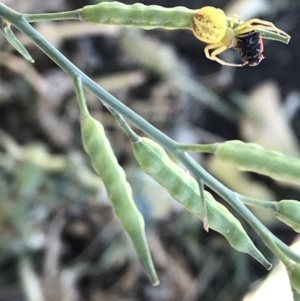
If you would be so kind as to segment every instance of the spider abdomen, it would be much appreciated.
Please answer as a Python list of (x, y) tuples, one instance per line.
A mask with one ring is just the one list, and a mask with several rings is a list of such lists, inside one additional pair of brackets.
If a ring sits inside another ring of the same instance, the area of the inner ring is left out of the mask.
[(192, 30), (197, 39), (207, 43), (217, 43), (221, 41), (224, 37), (226, 33), (228, 26), (228, 22), (225, 14), (223, 10), (211, 6), (207, 6), (197, 10), (193, 18), (192, 25)]
[(256, 66), (264, 59), (264, 57), (262, 53), (263, 51), (263, 42), (261, 34), (259, 31), (250, 31), (250, 32), (243, 34), (240, 35), (236, 37), (237, 41), (237, 43), (235, 47), (234, 48), (238, 50), (242, 60), (243, 64), (243, 65)]

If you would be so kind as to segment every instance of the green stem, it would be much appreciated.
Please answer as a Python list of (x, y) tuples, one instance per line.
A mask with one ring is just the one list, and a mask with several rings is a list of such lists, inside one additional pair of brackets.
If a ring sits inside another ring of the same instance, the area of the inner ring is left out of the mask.
[(108, 109), (115, 118), (118, 123), (124, 132), (131, 142), (132, 143), (137, 143), (140, 139), (140, 137), (134, 132), (126, 121), (121, 114), (120, 114), (115, 110), (111, 108), (108, 108)]
[(241, 201), (246, 205), (251, 206), (262, 207), (268, 209), (270, 209), (276, 212), (278, 212), (278, 203), (273, 201), (266, 201), (252, 198), (244, 196), (239, 194), (240, 195), (238, 195)]
[(3, 5), (0, 5), (0, 15), (14, 25), (18, 29), (27, 36), (47, 55), (63, 70), (72, 78), (79, 77), (81, 78), (83, 86), (90, 91), (106, 105), (112, 108), (122, 115), (172, 154), (178, 158), (196, 178), (201, 178), (204, 183), (228, 202), (253, 228), (259, 235), (267, 246), (272, 250), (274, 241), (282, 251), (295, 261), (300, 262), (300, 256), (292, 251), (292, 250), (269, 231), (249, 210), (240, 200), (237, 194), (230, 190), (213, 177), (205, 170), (191, 157), (186, 153), (182, 153), (177, 150), (177, 143), (165, 135), (127, 107), (106, 91), (100, 87), (75, 66), (33, 28), (30, 25), (21, 15)]
[(70, 20), (80, 20), (79, 15), (80, 10), (79, 9), (77, 10), (70, 11), (64, 12), (49, 13), (37, 14), (23, 14), (23, 17), (29, 22), (47, 21)]
[(178, 151), (185, 152), (185, 151), (190, 152), (210, 153), (214, 153), (216, 145), (214, 144), (179, 144), (178, 142), (177, 147)]
[(89, 112), (86, 101), (82, 85), (82, 82), (79, 76), (75, 76), (74, 79), (74, 83), (77, 100), (79, 105), (80, 113), (80, 118), (81, 120), (90, 115)]
[(273, 247), (273, 251), (276, 256), (284, 265), (287, 269), (289, 269), (293, 263), (293, 261), (287, 256), (286, 255), (279, 247), (278, 249), (278, 247), (274, 242)]

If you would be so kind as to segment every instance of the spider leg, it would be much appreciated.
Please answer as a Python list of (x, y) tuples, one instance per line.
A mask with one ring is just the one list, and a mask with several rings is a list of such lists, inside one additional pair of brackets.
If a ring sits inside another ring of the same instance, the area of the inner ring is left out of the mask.
[(241, 24), (234, 28), (234, 30), (236, 33), (236, 35), (238, 35), (249, 32), (255, 30), (266, 30), (278, 33), (283, 35), (289, 37), (289, 35), (283, 31), (279, 29), (271, 22), (259, 19), (253, 18), (255, 19), (251, 19)]
[[(222, 48), (222, 51), (221, 52), (225, 51), (226, 49), (226, 47), (222, 44), (224, 43), (219, 42), (221, 43), (217, 43), (211, 44), (206, 46), (204, 50), (205, 55), (208, 59), (213, 60), (212, 56), (211, 58), (210, 50), (217, 49), (218, 49)], [(225, 49), (223, 50), (223, 47), (225, 47)]]
[[(228, 47), (223, 45), (222, 43), (215, 43), (217, 44), (212, 44), (205, 47), (204, 51), (207, 58), (211, 60), (215, 61), (222, 65), (229, 66), (237, 67), (241, 67), (244, 65), (240, 64), (237, 64), (227, 63), (216, 56), (228, 49)], [(211, 52), (210, 54), (210, 50), (214, 50)]]

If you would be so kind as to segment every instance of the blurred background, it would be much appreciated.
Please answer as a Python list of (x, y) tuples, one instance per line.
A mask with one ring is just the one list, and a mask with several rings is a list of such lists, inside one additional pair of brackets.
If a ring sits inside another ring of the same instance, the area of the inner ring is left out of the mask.
[[(125, 169), (134, 193), (134, 198), (145, 218), (149, 242), (161, 283), (159, 287), (152, 287), (144, 273), (127, 236), (114, 218), (102, 182), (91, 169), (90, 162), (82, 147), (78, 118), (79, 114), (71, 79), (25, 37), (15, 32), (35, 60), (35, 64), (26, 63), (0, 35), (0, 274), (0, 301), (78, 301), (136, 301), (182, 301), (229, 301), (242, 300), (247, 293), (256, 288), (258, 280), (267, 276), (268, 272), (251, 258), (232, 249), (224, 238), (212, 231), (207, 234), (202, 228), (202, 223), (180, 207), (163, 189), (139, 169), (132, 155), (130, 144), (110, 114), (93, 95), (86, 93), (91, 113), (102, 122), (120, 163)], [(203, 51), (205, 44), (195, 39), (190, 31), (143, 30), (113, 26), (93, 26), (76, 21), (36, 23), (35, 28), (77, 66), (100, 85), (171, 138), (184, 143), (211, 143), (233, 139), (257, 143), (269, 149), (280, 151), (290, 156), (299, 157), (300, 121), (300, 77), (299, 32), (300, 0), (237, 0), (233, 1), (207, 0), (143, 0), (144, 5), (156, 4), (167, 7), (184, 6), (194, 9), (209, 5), (223, 8), (228, 16), (237, 13), (245, 20), (254, 17), (270, 21), (292, 36), (290, 45), (265, 40), (265, 59), (259, 66), (238, 68), (225, 67), (206, 59)], [(241, 194), (266, 200), (300, 199), (300, 187), (248, 173), (242, 173), (210, 156), (197, 154), (196, 158), (200, 164), (227, 186)], [(4, 0), (3, 3), (20, 12), (27, 13), (53, 12), (76, 9), (94, 2), (81, 0), (54, 0), (50, 1), (28, 0)], [(274, 219), (271, 212), (253, 209), (254, 213), (275, 235), (289, 245), (297, 235), (282, 223)], [(276, 260), (248, 225), (243, 225), (259, 249), (276, 265)], [(229, 50), (220, 56), (226, 61), (240, 63), (237, 51)], [(290, 295), (277, 300), (291, 301)], [(276, 287), (284, 289), (281, 281)], [(130, 5), (135, 1), (121, 1)], [(264, 297), (273, 300), (277, 297)]]

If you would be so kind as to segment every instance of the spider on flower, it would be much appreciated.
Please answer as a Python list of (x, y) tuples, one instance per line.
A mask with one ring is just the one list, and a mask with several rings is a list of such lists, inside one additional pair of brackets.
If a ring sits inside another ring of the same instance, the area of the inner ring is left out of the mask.
[[(207, 58), (226, 66), (241, 67), (247, 65), (252, 66), (256, 66), (264, 59), (263, 52), (264, 48), (263, 45), (262, 32), (265, 31), (273, 32), (285, 36), (289, 42), (290, 36), (286, 33), (278, 28), (271, 22), (255, 18), (241, 23), (238, 15), (234, 14), (229, 22), (223, 10), (209, 6), (200, 8), (193, 17), (192, 26), (192, 30), (197, 39), (209, 44), (205, 47), (204, 51)], [(242, 64), (235, 64), (226, 62), (218, 57), (219, 54), (230, 48), (232, 48), (239, 51), (242, 60)]]

